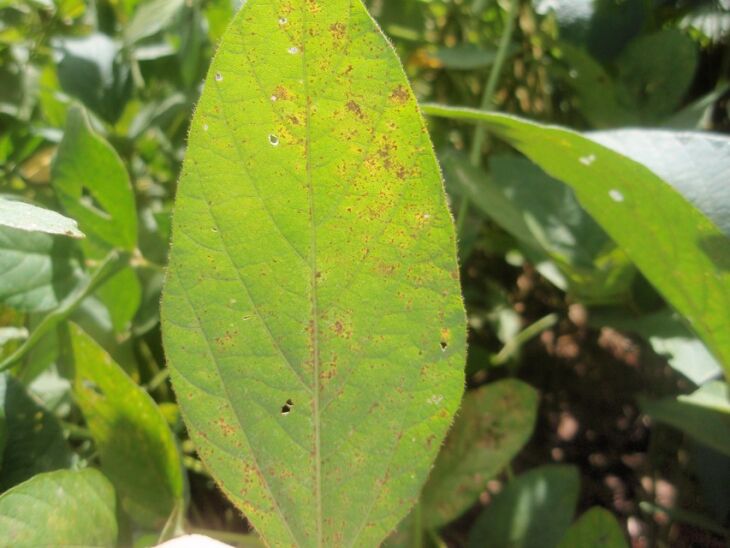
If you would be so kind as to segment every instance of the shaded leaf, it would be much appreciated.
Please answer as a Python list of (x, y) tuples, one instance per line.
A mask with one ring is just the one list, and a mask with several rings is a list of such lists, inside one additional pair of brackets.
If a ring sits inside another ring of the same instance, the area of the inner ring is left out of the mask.
[(122, 332), (126, 330), (135, 316), (140, 305), (142, 297), (142, 288), (134, 268), (126, 267), (100, 287), (96, 294), (108, 310), (113, 328), (117, 332)]
[(168, 26), (179, 13), (185, 4), (185, 0), (153, 0), (151, 1), (143, 2), (138, 5), (129, 23), (125, 28), (125, 40), (129, 43), (135, 43), (158, 33)]
[(656, 120), (670, 114), (678, 107), (693, 81), (699, 60), (696, 44), (690, 37), (674, 29), (668, 29), (636, 39), (629, 44), (616, 61), (618, 76), (622, 86), (637, 105), (643, 119)]
[(95, 240), (102, 246), (115, 247), (131, 251), (136, 247), (137, 221), (134, 196), (126, 169), (114, 149), (91, 129), (87, 116), (80, 107), (72, 107), (68, 112), (66, 129), (52, 168), (53, 186), (63, 207), (68, 214), (75, 218), (88, 237)]
[(613, 514), (601, 507), (594, 507), (586, 512), (572, 525), (559, 545), (559, 548), (584, 548), (588, 547), (605, 548), (624, 548), (628, 547), (625, 535)]
[(33, 233), (22, 230), (0, 227), (0, 302), (15, 309), (27, 312), (47, 311), (57, 306), (71, 292), (81, 275), (81, 270), (77, 252), (73, 241), (63, 237), (56, 237), (42, 233)]
[(111, 485), (100, 472), (92, 469), (78, 471), (59, 471), (40, 474), (8, 491), (0, 497), (0, 547), (7, 548), (49, 546), (88, 546), (107, 547), (116, 545), (117, 531), (114, 490)]
[(577, 502), (580, 484), (578, 471), (575, 467), (563, 465), (546, 465), (529, 471), (509, 482), (484, 510), (475, 523), (469, 535), (468, 548), (479, 548), (490, 546), (509, 548), (555, 548), (570, 526)]
[(726, 313), (730, 306), (730, 241), (715, 224), (687, 201), (666, 182), (646, 167), (575, 132), (562, 128), (542, 125), (509, 116), (473, 110), (427, 105), (426, 110), (431, 114), (460, 119), (470, 119), (484, 122), (498, 135), (517, 148), (552, 176), (570, 185), (585, 208), (628, 255), (647, 278), (677, 311), (681, 313), (723, 365), (726, 371), (730, 371), (730, 316)]
[(706, 445), (730, 457), (730, 395), (727, 384), (718, 381), (699, 388), (696, 392), (688, 396), (681, 396), (676, 399), (670, 398), (655, 401), (641, 400), (641, 408), (654, 419), (678, 429), (697, 441)]
[(81, 239), (84, 235), (78, 230), (77, 222), (53, 211), (22, 202), (0, 198), (0, 225), (26, 231), (69, 236)]
[(532, 433), (537, 413), (538, 395), (533, 388), (517, 380), (503, 380), (466, 393), (458, 416), (437, 459), (433, 470), (422, 492), (421, 505), (422, 521), (433, 528), (443, 525), (458, 517), (478, 500), (480, 494), (485, 490), (487, 482), (502, 471), (528, 440)]
[(60, 58), (57, 64), (58, 79), (63, 90), (70, 95), (78, 99), (87, 107), (109, 122), (114, 123), (118, 120), (131, 93), (132, 83), (129, 65), (122, 60), (120, 45), (103, 33), (95, 33), (82, 38), (66, 38), (59, 42), (56, 48)]
[(56, 418), (44, 408), (33, 400), (21, 383), (6, 374), (0, 374), (0, 421), (4, 422), (6, 427), (5, 448), (1, 455), (2, 469), (0, 475), (0, 492), (8, 489), (40, 473), (69, 467), (71, 463), (71, 452), (64, 438), (60, 424)]
[(163, 300), (163, 335), (172, 378), (189, 431), (204, 462), (227, 495), (242, 510), (269, 544), (311, 546), (377, 545), (393, 529), (415, 501), (463, 393), (465, 324), (459, 289), (453, 228), (435, 158), (418, 108), (396, 56), (360, 2), (293, 0), (248, 0), (221, 42), (194, 119), (175, 210), (171, 256)]
[(496, 50), (492, 49), (488, 50), (475, 45), (464, 45), (447, 48), (441, 48), (436, 51), (434, 56), (444, 68), (460, 70), (471, 70), (488, 67), (492, 65), (496, 57)]
[(152, 398), (131, 380), (103, 349), (73, 323), (70, 327), (74, 369), (73, 394), (84, 415), (99, 452), (102, 469), (115, 486), (123, 507), (137, 523), (155, 528), (163, 525), (177, 503), (184, 498), (186, 486), (181, 459), (173, 436), (164, 417)]

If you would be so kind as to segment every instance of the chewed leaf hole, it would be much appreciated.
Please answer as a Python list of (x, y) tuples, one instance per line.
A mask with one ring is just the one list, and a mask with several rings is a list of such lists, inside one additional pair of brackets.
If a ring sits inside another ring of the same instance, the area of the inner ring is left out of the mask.
[(220, 72), (216, 72), (215, 76), (215, 80), (218, 81), (222, 81), (223, 79), (223, 77), (221, 73)]
[(292, 400), (293, 399), (287, 399), (287, 400), (284, 406), (282, 406), (281, 410), (281, 414), (285, 416), (289, 414), (291, 411), (294, 404)]
[(279, 138), (275, 135), (271, 134), (268, 138), (271, 145), (274, 146), (278, 146), (279, 144)]
[(98, 395), (98, 396), (105, 397), (103, 390), (93, 381), (89, 379), (83, 379), (82, 384), (84, 388)]
[(445, 352), (448, 347), (448, 342), (442, 340), (440, 343), (441, 350)]

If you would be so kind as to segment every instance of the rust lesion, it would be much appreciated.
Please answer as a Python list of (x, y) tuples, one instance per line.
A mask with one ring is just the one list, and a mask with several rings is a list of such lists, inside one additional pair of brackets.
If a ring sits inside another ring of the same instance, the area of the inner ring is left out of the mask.
[(340, 41), (345, 38), (347, 26), (341, 22), (337, 22), (332, 24), (329, 29), (333, 37), (336, 41)]
[(410, 94), (407, 89), (407, 88), (402, 85), (398, 85), (392, 92), (390, 96), (390, 99), (397, 104), (401, 105), (406, 103), (410, 98)]

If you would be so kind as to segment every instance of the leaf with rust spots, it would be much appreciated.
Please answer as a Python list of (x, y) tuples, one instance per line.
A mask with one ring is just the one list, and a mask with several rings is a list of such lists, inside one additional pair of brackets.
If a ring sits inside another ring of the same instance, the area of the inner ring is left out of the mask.
[[(503, 380), (467, 393), (458, 416), (422, 493), (421, 505), (423, 523), (435, 528), (442, 526), (457, 518), (478, 500), (488, 481), (501, 472), (528, 440), (532, 433), (537, 413), (538, 395), (532, 387), (518, 380)], [(443, 396), (434, 393), (428, 400), (428, 405), (437, 405)], [(426, 439), (427, 447), (434, 443), (434, 439)]]
[[(248, 0), (221, 41), (194, 118), (173, 221), (173, 242), (162, 307), (164, 343), (176, 392), (194, 396), (179, 402), (189, 431), (209, 471), (270, 545), (311, 547), (376, 546), (386, 537), (415, 501), (458, 406), (464, 385), (465, 319), (457, 272), (455, 237), (439, 171), (425, 125), (397, 57), (359, 0)], [(433, 393), (441, 396), (435, 404), (427, 401)]]

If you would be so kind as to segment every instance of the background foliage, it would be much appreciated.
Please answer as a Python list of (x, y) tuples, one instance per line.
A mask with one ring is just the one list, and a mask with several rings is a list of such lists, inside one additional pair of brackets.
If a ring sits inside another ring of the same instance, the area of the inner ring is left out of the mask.
[[(579, 130), (580, 134), (493, 116), (429, 107), (431, 133), (443, 170), (459, 233), (463, 285), (469, 321), (468, 389), (462, 410), (416, 507), (387, 545), (582, 546), (602, 538), (605, 546), (726, 545), (730, 523), (730, 406), (722, 369), (730, 367), (727, 325), (730, 146), (719, 134), (729, 131), (730, 7), (725, 0), (548, 0), (496, 2), (491, 0), (373, 0), (368, 7), (394, 44), (421, 102), (495, 110)], [(0, 528), (21, 516), (30, 523), (63, 522), (53, 542), (151, 545), (185, 527), (245, 546), (256, 543), (243, 519), (215, 488), (186, 433), (167, 377), (159, 327), (159, 303), (170, 229), (170, 215), (190, 121), (212, 53), (236, 7), (230, 0), (0, 0), (0, 369)], [(48, 516), (40, 506), (23, 507), (29, 494), (64, 508), (64, 515)], [(49, 541), (46, 537), (18, 536), (27, 546)], [(17, 201), (35, 209), (31, 227)], [(85, 501), (100, 499), (92, 517)]]

